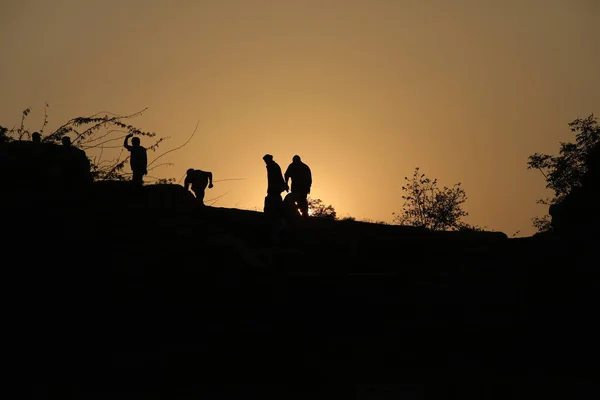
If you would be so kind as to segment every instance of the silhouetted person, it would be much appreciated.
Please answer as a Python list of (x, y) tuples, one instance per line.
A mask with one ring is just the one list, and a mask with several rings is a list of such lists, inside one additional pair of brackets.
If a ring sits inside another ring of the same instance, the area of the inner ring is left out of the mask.
[(281, 205), (282, 201), (281, 196), (281, 192), (289, 190), (289, 189), (284, 180), (280, 166), (273, 160), (273, 155), (267, 154), (262, 158), (265, 162), (267, 171), (267, 196), (265, 200), (265, 212), (279, 214), (281, 210)]
[[(128, 134), (124, 140), (124, 146), (130, 153), (130, 165), (132, 172), (132, 182), (139, 185), (143, 185), (143, 176), (147, 174), (147, 149), (140, 145), (140, 139), (137, 137), (133, 137), (134, 134)], [(132, 137), (131, 145), (128, 144), (128, 139)]]
[(78, 186), (91, 182), (91, 175), (89, 174), (90, 166), (89, 160), (84, 151), (72, 145), (71, 139), (67, 136), (62, 136), (61, 141), (62, 145), (59, 152), (62, 177), (66, 190), (71, 190)]
[(41, 145), (41, 134), (38, 132), (33, 132), (31, 135), (31, 140), (36, 146), (33, 153), (35, 159), (33, 164), (35, 164), (35, 168), (40, 169), (44, 167), (44, 163), (48, 160), (43, 160), (44, 150)]
[(267, 217), (271, 220), (271, 227), (272, 241), (276, 244), (279, 240), (279, 235), (283, 228), (284, 217), (281, 193), (289, 189), (285, 183), (280, 166), (273, 160), (273, 156), (267, 153), (263, 158), (266, 165), (267, 173), (267, 196), (265, 197), (264, 212)]
[(53, 171), (51, 159), (52, 159), (51, 154), (49, 154), (48, 149), (42, 145), (41, 136), (40, 132), (33, 132), (31, 135), (31, 140), (33, 144), (32, 159), (29, 165), (29, 173), (37, 190), (44, 191), (52, 186), (52, 180)]
[(37, 143), (41, 143), (41, 134), (38, 132), (33, 132), (31, 136), (32, 142)]
[(286, 185), (291, 178), (292, 183), (291, 192), (294, 196), (294, 198), (304, 218), (308, 218), (308, 202), (307, 197), (310, 192), (312, 184), (312, 175), (309, 166), (302, 162), (300, 156), (295, 155), (292, 162), (288, 167), (285, 173), (285, 179)]
[(191, 189), (197, 198), (203, 206), (204, 204), (205, 191), (206, 187), (213, 188), (213, 176), (212, 172), (204, 171), (197, 169), (193, 169), (189, 168), (187, 172), (184, 184), (185, 189), (188, 190), (191, 184)]
[(267, 190), (267, 194), (276, 195), (280, 197), (282, 192), (290, 189), (285, 182), (283, 176), (282, 171), (280, 167), (274, 160), (272, 155), (267, 154), (262, 158), (265, 162), (267, 171), (267, 181), (268, 185)]

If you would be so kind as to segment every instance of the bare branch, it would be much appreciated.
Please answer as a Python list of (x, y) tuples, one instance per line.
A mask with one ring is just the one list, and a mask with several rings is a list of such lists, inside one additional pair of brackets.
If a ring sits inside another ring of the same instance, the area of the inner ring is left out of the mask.
[(226, 181), (234, 181), (241, 180), (245, 180), (248, 178), (227, 178), (229, 179), (225, 179), (215, 180), (213, 181), (214, 183)]
[(156, 165), (151, 168), (146, 169), (149, 171), (150, 171), (155, 169), (161, 166), (171, 166), (175, 165), (173, 163), (165, 162)]
[(50, 105), (46, 102), (45, 101), (44, 114), (44, 120), (42, 125), (40, 129), (39, 130), (40, 134), (43, 134), (43, 132), (48, 123), (48, 114), (47, 110), (49, 106)]
[(148, 166), (150, 167), (152, 164), (165, 155), (182, 148), (189, 143), (194, 136), (197, 130), (200, 121), (198, 121), (196, 125), (194, 130), (186, 142), (185, 142), (181, 145), (162, 154), (155, 158)]
[(216, 197), (212, 199), (207, 200), (204, 202), (213, 202), (209, 204), (212, 205), (216, 204), (216, 202), (224, 196), (231, 192), (231, 189), (223, 194)]

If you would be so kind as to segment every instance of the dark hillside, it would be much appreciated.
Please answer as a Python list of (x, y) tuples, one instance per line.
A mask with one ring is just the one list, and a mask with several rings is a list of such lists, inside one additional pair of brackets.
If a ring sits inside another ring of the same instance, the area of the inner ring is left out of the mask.
[(198, 207), (180, 185), (147, 186), (136, 193), (124, 182), (94, 184), (86, 202), (44, 208), (34, 193), (20, 195), (20, 203), (4, 201), (3, 263), (11, 301), (9, 324), (18, 361), (41, 393), (77, 388), (81, 394), (133, 390), (137, 393), (165, 391), (171, 399), (188, 390), (199, 396), (218, 382), (234, 384), (294, 382), (295, 393), (307, 392), (311, 383), (341, 383), (345, 385), (429, 382), (439, 389), (450, 383), (460, 390), (473, 390), (473, 383), (532, 383), (553, 380), (591, 382), (596, 378), (598, 353), (595, 316), (598, 288), (597, 260), (592, 239), (570, 239), (547, 236), (511, 240), (499, 232), (434, 233), (412, 228), (346, 221), (312, 219), (287, 230), (278, 245), (272, 244), (270, 228), (262, 213), (224, 208)]

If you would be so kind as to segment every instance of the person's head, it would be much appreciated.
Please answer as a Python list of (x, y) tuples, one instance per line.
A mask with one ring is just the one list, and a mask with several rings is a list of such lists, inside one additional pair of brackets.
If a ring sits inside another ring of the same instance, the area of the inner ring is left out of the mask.
[(38, 143), (42, 142), (41, 141), (41, 134), (38, 132), (33, 132), (31, 136), (33, 142)]
[(63, 136), (61, 140), (62, 144), (67, 147), (72, 145), (70, 137), (66, 136)]
[(296, 155), (294, 155), (292, 160), (294, 163), (298, 163), (302, 161), (301, 160), (300, 156)]
[(133, 137), (131, 140), (133, 146), (135, 147), (140, 146), (140, 141), (139, 137)]
[(263, 157), (263, 159), (267, 165), (268, 164), (271, 162), (273, 162), (273, 156), (269, 154), (265, 154)]
[(191, 168), (186, 171), (186, 175), (188, 176), (192, 175), (195, 170), (192, 168)]

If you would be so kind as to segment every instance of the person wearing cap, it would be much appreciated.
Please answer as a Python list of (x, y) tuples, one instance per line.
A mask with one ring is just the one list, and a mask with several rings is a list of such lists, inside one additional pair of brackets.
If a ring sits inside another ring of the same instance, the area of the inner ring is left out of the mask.
[(280, 167), (274, 160), (272, 155), (267, 154), (262, 158), (265, 162), (267, 171), (267, 195), (274, 195), (281, 196), (282, 191), (289, 191), (289, 187), (285, 182), (283, 176), (282, 171)]
[(281, 192), (290, 190), (284, 180), (281, 168), (274, 160), (272, 155), (266, 154), (262, 157), (266, 165), (267, 173), (267, 195), (265, 199), (265, 205), (264, 212), (273, 215), (281, 214), (280, 213), (282, 206)]

